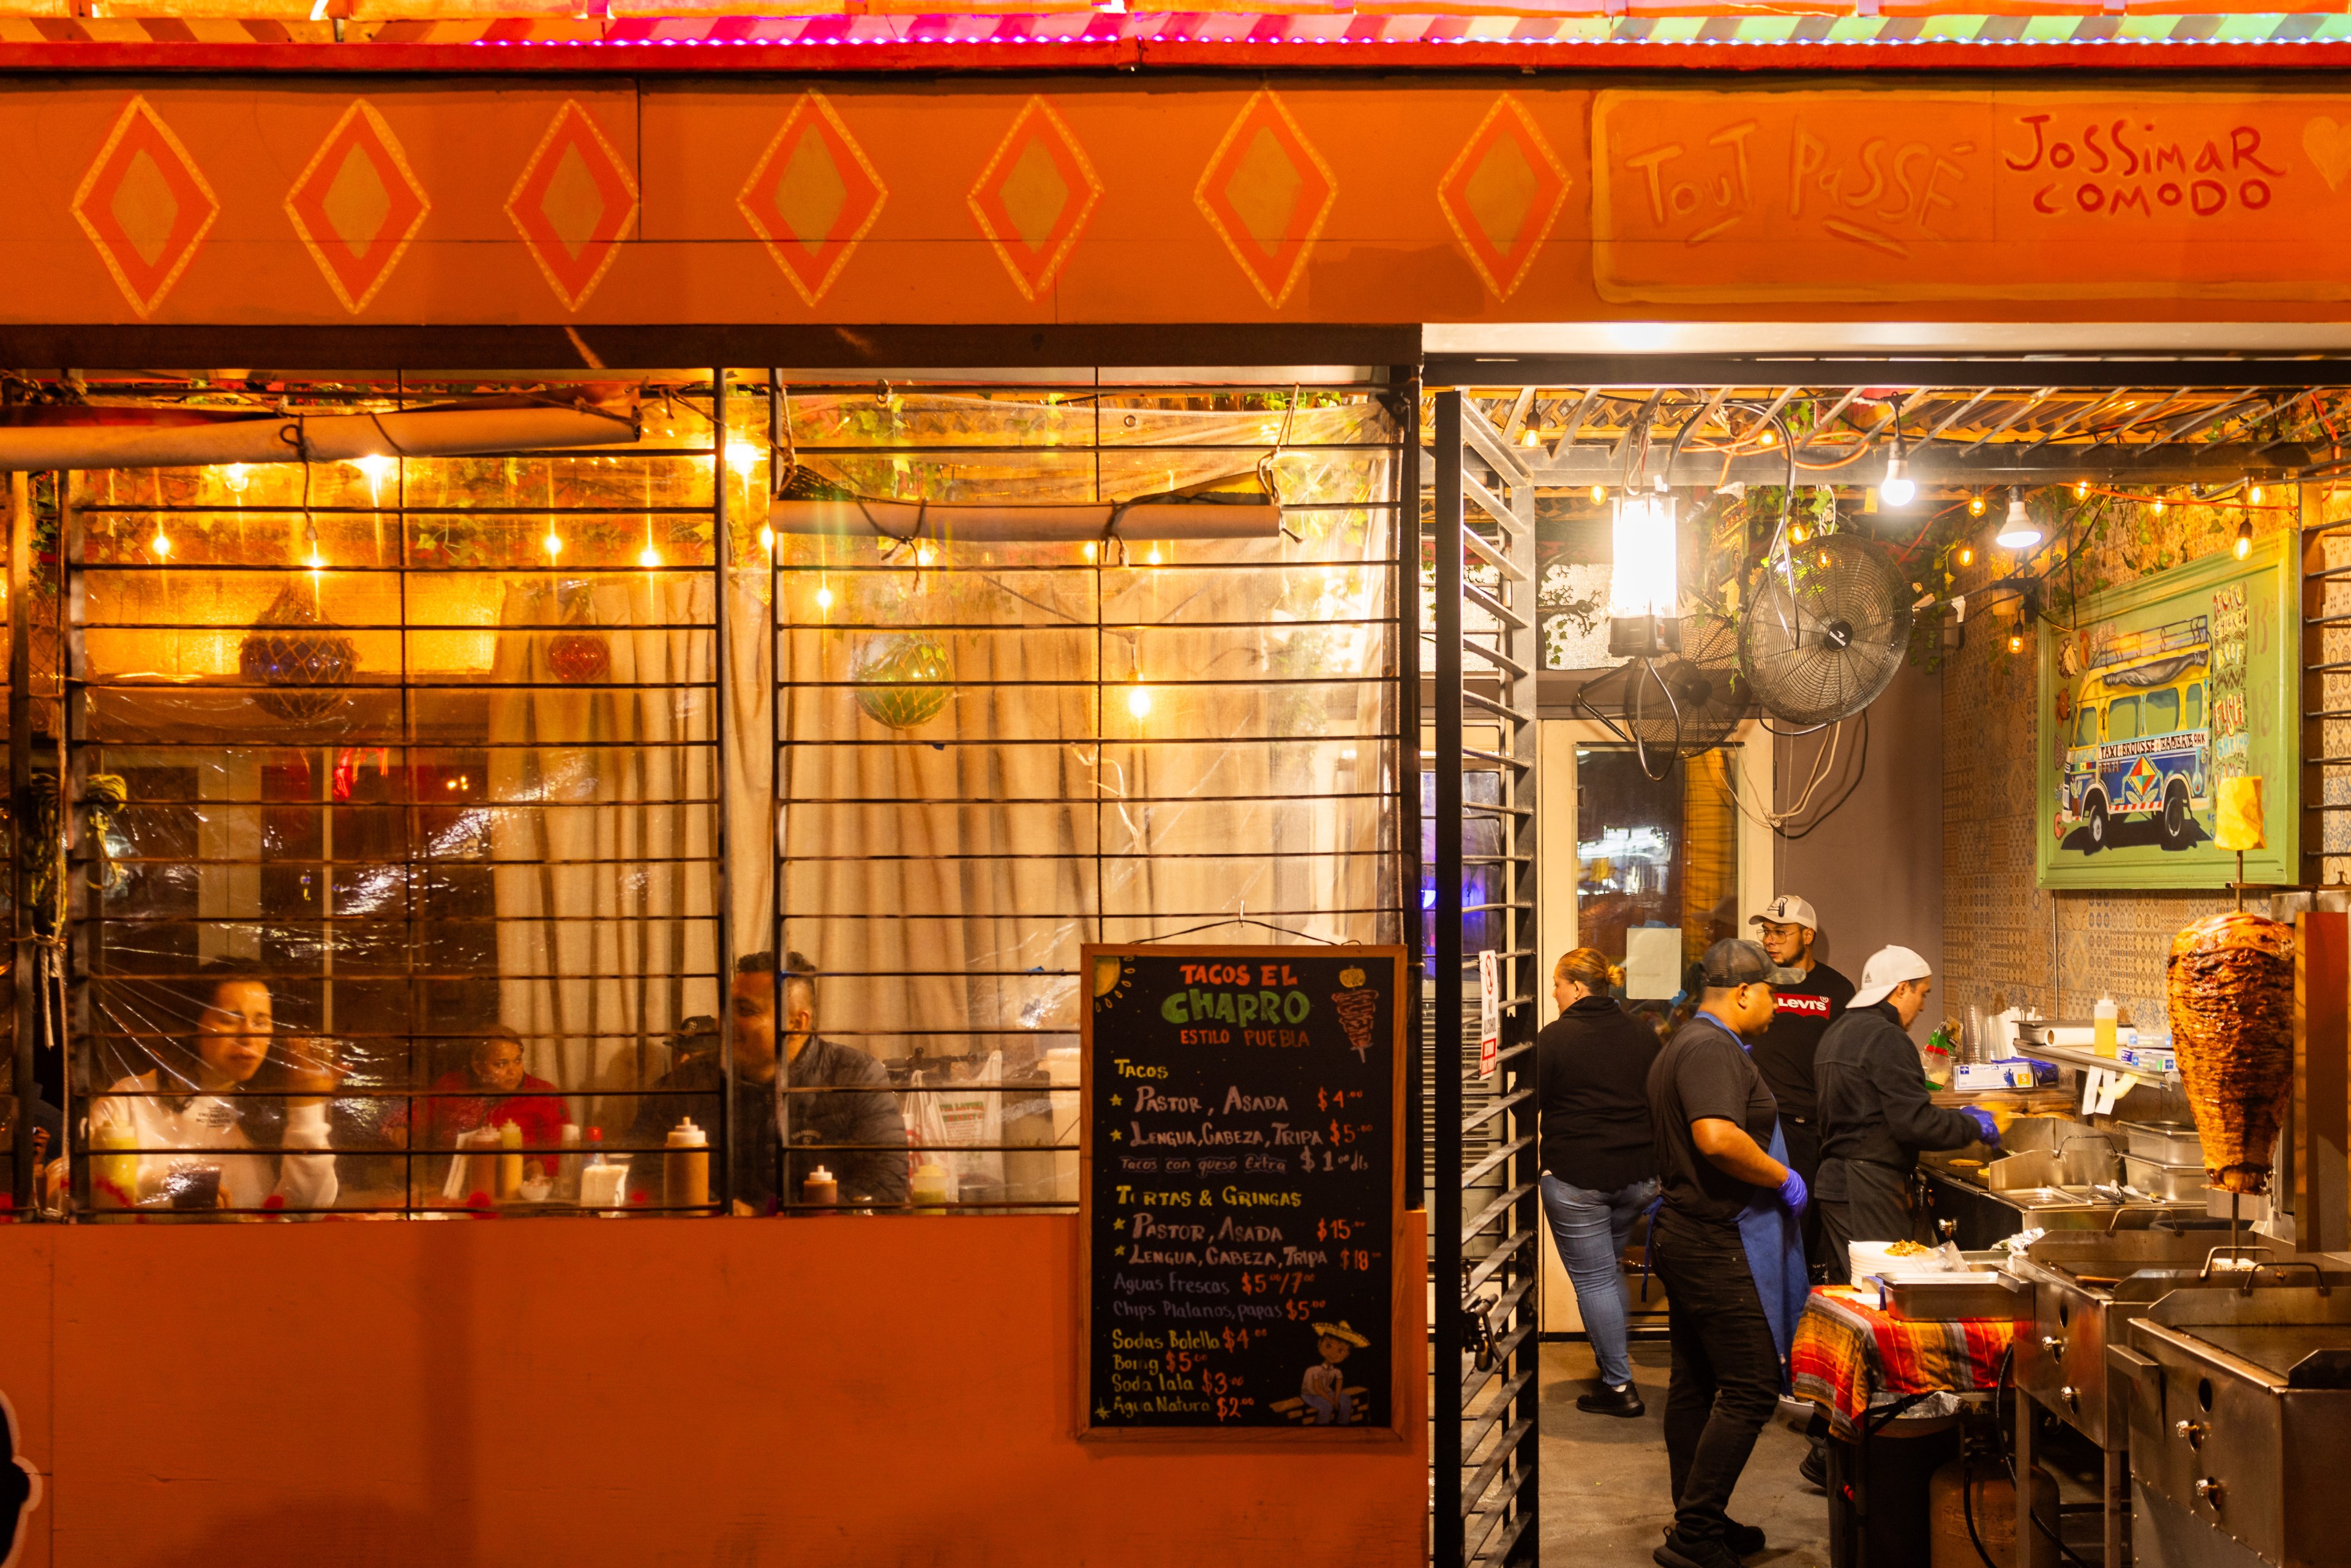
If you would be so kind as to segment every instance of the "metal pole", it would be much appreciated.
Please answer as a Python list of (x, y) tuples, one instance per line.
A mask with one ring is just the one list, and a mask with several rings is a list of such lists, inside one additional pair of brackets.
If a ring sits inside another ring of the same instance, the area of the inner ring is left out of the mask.
[(38, 955), (30, 906), (33, 811), (31, 649), (33, 537), (32, 478), (28, 473), (10, 474), (11, 526), (8, 561), (10, 821), (11, 875), (14, 923), (11, 976), (14, 1009), (14, 1082), (16, 1102), (12, 1153), (12, 1200), (17, 1214), (27, 1214), (35, 1206), (34, 1120), (38, 1096), (35, 1050), (40, 1022)]
[(1400, 367), (1396, 375), (1403, 390), (1395, 410), (1398, 426), (1400, 468), (1393, 548), (1397, 559), (1394, 590), (1396, 595), (1399, 754), (1397, 760), (1399, 894), (1404, 940), (1409, 957), (1406, 994), (1407, 1060), (1405, 1190), (1406, 1209), (1425, 1209), (1426, 1204), (1424, 1075), (1427, 1044), (1419, 1005), (1426, 984), (1421, 891), (1424, 865), (1421, 856), (1421, 674), (1419, 576), (1420, 382), (1411, 367)]
[(1435, 1150), (1433, 1221), (1435, 1232), (1435, 1407), (1433, 1437), (1435, 1561), (1446, 1568), (1461, 1563), (1464, 1554), (1462, 1379), (1463, 1202), (1460, 1154), (1463, 1134), (1463, 867), (1462, 771), (1463, 402), (1459, 390), (1446, 390), (1435, 396), (1434, 622), (1435, 646), (1434, 822), (1436, 888), (1434, 945)]
[(727, 498), (726, 371), (723, 366), (713, 370), (712, 403), (715, 680), (712, 693), (716, 811), (715, 820), (714, 935), (717, 966), (717, 1009), (722, 1089), (719, 1114), (717, 1214), (731, 1218), (735, 1193), (735, 1076), (731, 995), (734, 959), (727, 854), (728, 777), (726, 713), (732, 687), (728, 607), (732, 539)]

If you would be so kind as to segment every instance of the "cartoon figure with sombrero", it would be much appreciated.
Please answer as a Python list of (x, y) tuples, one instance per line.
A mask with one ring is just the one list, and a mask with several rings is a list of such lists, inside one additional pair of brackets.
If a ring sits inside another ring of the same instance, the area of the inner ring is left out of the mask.
[(1317, 1322), (1312, 1324), (1321, 1360), (1302, 1375), (1299, 1418), (1310, 1425), (1350, 1425), (1359, 1418), (1354, 1396), (1366, 1389), (1347, 1386), (1342, 1366), (1354, 1349), (1368, 1347), (1371, 1342), (1343, 1320), (1333, 1322)]

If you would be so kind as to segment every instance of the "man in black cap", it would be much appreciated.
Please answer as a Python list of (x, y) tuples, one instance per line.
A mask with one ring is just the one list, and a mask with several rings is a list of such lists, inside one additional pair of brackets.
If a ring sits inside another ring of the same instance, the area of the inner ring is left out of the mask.
[(1797, 1220), (1807, 1202), (1805, 1182), (1786, 1162), (1776, 1103), (1746, 1048), (1772, 1020), (1775, 985), (1799, 978), (1750, 940), (1723, 940), (1702, 958), (1700, 1009), (1669, 1041), (1650, 1069), (1647, 1092), (1664, 1186), (1663, 1204), (1652, 1228), (1652, 1258), (1667, 1293), (1672, 1364), (1664, 1422), (1676, 1510), (1675, 1521), (1653, 1557), (1666, 1568), (1727, 1568), (1764, 1547), (1761, 1531), (1729, 1520), (1726, 1509), (1749, 1457), (1784, 1386), (1785, 1345), (1807, 1286)]
[[(1804, 1178), (1808, 1188), (1816, 1187), (1820, 1148), (1815, 1061), (1824, 1033), (1850, 1005), (1855, 988), (1849, 977), (1813, 956), (1819, 920), (1808, 900), (1783, 893), (1751, 918), (1759, 941), (1775, 963), (1795, 972), (1799, 977), (1775, 988), (1776, 1011), (1769, 1027), (1753, 1041), (1753, 1059), (1779, 1105), (1789, 1163)], [(1816, 1206), (1807, 1208), (1801, 1223), (1808, 1260), (1816, 1272), (1826, 1260), (1821, 1240), (1821, 1218)]]

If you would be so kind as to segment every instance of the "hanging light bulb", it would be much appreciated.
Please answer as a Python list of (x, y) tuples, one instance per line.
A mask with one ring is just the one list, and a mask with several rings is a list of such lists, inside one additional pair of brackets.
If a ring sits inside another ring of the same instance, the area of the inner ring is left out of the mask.
[(1995, 540), (2003, 549), (2021, 550), (2031, 549), (2042, 544), (2044, 535), (2039, 526), (2032, 521), (2026, 508), (2022, 489), (2013, 489), (2005, 519)]
[(2088, 494), (2090, 486), (2086, 478), (2077, 481), (2074, 490), (2077, 499), (2085, 499)]
[(241, 464), (230, 464), (224, 468), (222, 476), (224, 486), (233, 493), (243, 494), (250, 483), (250, 473), (247, 465)]
[(2241, 520), (2236, 534), (2234, 544), (2234, 555), (2237, 559), (2245, 559), (2249, 555), (2253, 544), (2253, 535), (2251, 522), (2249, 518)]
[(638, 562), (641, 568), (650, 570), (659, 569), (663, 564), (663, 559), (657, 549), (649, 543), (644, 549), (640, 552)]
[(1522, 434), (1521, 443), (1523, 446), (1532, 448), (1541, 446), (1541, 434), (1532, 427), (1529, 427)]
[(1906, 476), (1904, 460), (1897, 448), (1896, 454), (1888, 457), (1886, 472), (1878, 487), (1880, 500), (1884, 505), (1896, 507), (1907, 507), (1916, 497), (1917, 484)]
[(1971, 545), (1962, 544), (1958, 552), (1958, 563), (1963, 568), (1972, 566), (1974, 553)]
[(2020, 653), (2023, 647), (2023, 637), (2021, 632), (2011, 632), (2008, 640), (2008, 649), (2011, 653)]
[(2166, 502), (2164, 497), (2158, 496), (2153, 498), (2152, 510), (2158, 515), (2164, 510)]
[(775, 547), (775, 534), (772, 528), (763, 525), (759, 531), (758, 537), (761, 549), (772, 556)]
[(1772, 446), (1775, 443), (1775, 435), (1773, 431), (1767, 427), (1759, 436), (1759, 444), (1765, 447)]
[(551, 563), (559, 557), (564, 547), (564, 542), (550, 525), (549, 531), (542, 540), (542, 546)]
[(2262, 499), (2262, 487), (2257, 481), (2249, 484), (2249, 503), (2257, 506), (2261, 504)]
[(1090, 563), (1097, 559), (1098, 550), (1098, 545), (1096, 540), (1086, 540), (1082, 547), (1083, 559)]
[(372, 485), (379, 483), (396, 468), (396, 459), (386, 455), (370, 454), (353, 460), (355, 465)]
[(151, 552), (160, 559), (168, 560), (174, 546), (159, 521), (150, 545)]
[(926, 540), (917, 544), (915, 554), (917, 566), (923, 569), (928, 569), (935, 559), (936, 552), (934, 547)]
[(820, 612), (829, 612), (834, 601), (832, 592), (828, 586), (820, 583), (814, 599)]
[(1595, 505), (1604, 504), (1606, 499), (1607, 493), (1604, 486), (1595, 484), (1591, 486), (1589, 493), (1591, 501)]
[(1805, 542), (1808, 537), (1808, 530), (1801, 524), (1792, 525), (1790, 531), (1790, 538), (1792, 543), (1801, 544)]
[(1162, 562), (1162, 557), (1159, 545), (1155, 542), (1151, 547), (1146, 556), (1147, 564), (1154, 567), (1159, 566)]
[(747, 475), (756, 465), (759, 455), (759, 447), (747, 441), (731, 440), (724, 446), (726, 465), (739, 475)]
[(1980, 517), (1985, 514), (1986, 505), (1983, 496), (1979, 493), (1970, 497), (1968, 508), (1970, 517)]
[(1131, 716), (1137, 720), (1147, 719), (1153, 709), (1153, 697), (1150, 689), (1140, 683), (1139, 672), (1126, 696), (1126, 707)]
[(1672, 496), (1627, 495), (1618, 499), (1613, 523), (1614, 562), (1609, 591), (1610, 648), (1612, 656), (1653, 655), (1660, 648), (1677, 647), (1679, 606), (1677, 528)]

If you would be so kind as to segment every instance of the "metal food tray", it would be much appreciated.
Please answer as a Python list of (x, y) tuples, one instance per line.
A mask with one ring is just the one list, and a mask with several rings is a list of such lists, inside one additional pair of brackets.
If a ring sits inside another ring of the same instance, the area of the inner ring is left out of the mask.
[(1877, 1291), (1879, 1309), (1896, 1317), (1916, 1320), (2011, 1319), (2016, 1315), (2024, 1287), (2005, 1273), (1952, 1273), (1942, 1274), (1873, 1275), (1865, 1282)]
[(2168, 1165), (2133, 1155), (2125, 1156), (2127, 1186), (2158, 1199), (2201, 1198), (2208, 1184), (2205, 1167), (2200, 1164), (2187, 1166)]
[(2199, 1133), (2192, 1124), (2171, 1122), (2119, 1124), (2119, 1129), (2127, 1134), (2127, 1155), (2154, 1163), (2171, 1166), (2202, 1166), (2203, 1153)]

